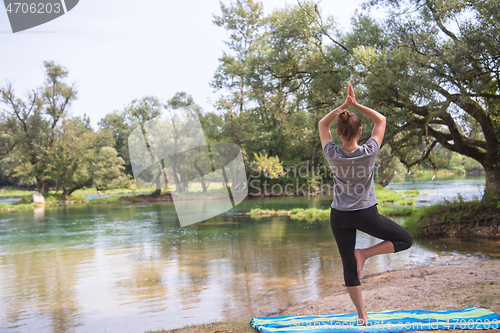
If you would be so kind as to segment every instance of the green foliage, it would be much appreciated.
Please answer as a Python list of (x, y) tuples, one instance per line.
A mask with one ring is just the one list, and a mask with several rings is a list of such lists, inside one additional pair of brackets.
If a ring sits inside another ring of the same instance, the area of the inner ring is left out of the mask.
[(263, 155), (259, 151), (259, 156), (254, 152), (255, 164), (252, 166), (259, 171), (264, 173), (265, 177), (272, 178), (270, 179), (277, 178), (285, 174), (282, 164), (277, 156), (273, 156), (269, 157), (267, 156), (268, 154)]
[(94, 165), (93, 180), (93, 185), (97, 191), (101, 191), (120, 188), (128, 188), (131, 184), (130, 176), (123, 173), (124, 168), (124, 161), (118, 154), (114, 148), (110, 147), (102, 147)]
[(57, 128), (61, 122), (67, 115), (67, 110), (77, 96), (76, 88), (63, 82), (68, 73), (64, 68), (54, 63), (45, 61), (44, 65), (45, 71), (45, 81), (43, 86), (30, 92), (26, 100), (16, 97), (12, 86), (9, 82), (5, 88), (0, 88), (0, 103), (4, 104), (6, 108), (1, 117), (4, 133), (1, 138), (2, 146), (0, 153), (2, 158), (1, 171), (21, 184), (31, 184), (36, 183), (39, 190), (46, 190), (48, 183), (53, 181), (53, 175), (49, 174), (47, 166), (48, 155), (57, 141), (56, 136)]
[(130, 172), (131, 170), (127, 141), (128, 137), (133, 128), (129, 120), (126, 116), (125, 112), (121, 112), (113, 111), (115, 112), (109, 113), (98, 122), (98, 125), (100, 129), (96, 142), (96, 148), (99, 149), (105, 146), (111, 146), (117, 151), (124, 160), (126, 165), (128, 165)]
[(225, 93), (217, 102), (218, 109), (223, 112), (223, 123), (219, 133), (241, 146), (248, 156), (264, 151), (271, 156), (279, 156), (284, 165), (297, 166), (310, 158), (310, 168), (323, 164), (317, 123), (328, 109), (339, 101), (344, 90), (344, 82), (349, 75), (347, 61), (342, 49), (332, 42), (324, 42), (327, 35), (334, 36), (335, 29), (331, 18), (324, 20), (325, 27), (320, 28), (316, 22), (319, 18), (311, 2), (275, 10), (265, 17), (263, 13), (262, 4), (247, 0), (233, 2), (229, 7), (221, 3), (222, 15), (216, 16), (214, 22), (228, 31), (230, 37), (227, 42), (229, 53), (224, 52), (212, 83), (214, 88)]
[(399, 160), (399, 159), (392, 154), (391, 149), (388, 145), (384, 145), (380, 150), (379, 154), (376, 160), (376, 172), (377, 184), (381, 186), (387, 186), (394, 177), (400, 175), (404, 175), (406, 170), (403, 164)]
[(70, 119), (63, 119), (61, 126), (56, 129), (55, 136), (55, 143), (50, 149), (46, 149), (45, 152), (47, 159), (46, 163), (47, 169), (51, 176), (63, 190), (60, 200), (64, 200), (75, 190), (92, 184), (92, 176), (91, 164), (94, 158), (94, 146), (95, 134), (93, 130), (88, 128), (79, 118), (74, 118)]
[(146, 96), (139, 99), (134, 99), (125, 107), (123, 111), (115, 111), (106, 115), (98, 123), (100, 130), (96, 140), (96, 148), (99, 149), (106, 146), (112, 147), (117, 151), (119, 156), (124, 160), (125, 173), (130, 174), (132, 173), (129, 151), (128, 150), (128, 138), (131, 132), (138, 126), (161, 115), (163, 110), (163, 105), (157, 97), (153, 96)]
[[(45, 83), (22, 99), (18, 97), (10, 84), (0, 90), (0, 101), (4, 107), (0, 121), (0, 184), (37, 184), (38, 190), (45, 191), (52, 185), (69, 195), (81, 187), (93, 185), (103, 189), (125, 186), (126, 174), (132, 174), (127, 138), (135, 128), (165, 113), (172, 115), (179, 110), (200, 118), (208, 142), (233, 142), (241, 147), (247, 174), (253, 173), (253, 158), (268, 177), (259, 177), (258, 184), (291, 184), (290, 190), (298, 191), (302, 185), (316, 185), (322, 180), (331, 181), (319, 138), (318, 121), (329, 111), (343, 102), (347, 83), (353, 83), (358, 101), (382, 112), (388, 118), (385, 139), (377, 161), (379, 184), (384, 185), (410, 170), (414, 173), (448, 171), (459, 173), (484, 168), (487, 173), (488, 194), (497, 192), (500, 175), (500, 153), (499, 60), (500, 10), (495, 0), (468, 2), (456, 0), (434, 1), (372, 0), (368, 6), (383, 5), (389, 14), (383, 23), (372, 18), (367, 11), (353, 18), (351, 31), (341, 34), (332, 17), (323, 15), (317, 3), (302, 1), (265, 13), (261, 2), (250, 0), (236, 0), (227, 4), (221, 3), (220, 12), (214, 16), (213, 23), (227, 31), (226, 48), (222, 53), (211, 84), (220, 95), (215, 103), (218, 112), (204, 112), (186, 92), (177, 93), (165, 103), (153, 95), (134, 99), (123, 110), (110, 113), (101, 119), (97, 134), (90, 127), (88, 118), (68, 118), (67, 111), (78, 95), (75, 87), (65, 82), (69, 72), (53, 62), (44, 62)], [(362, 142), (369, 138), (373, 123), (362, 115)], [(307, 167), (307, 176), (283, 174), (283, 170)], [(189, 177), (196, 174), (195, 161), (187, 159)], [(411, 199), (382, 197), (383, 200), (411, 204)], [(175, 187), (182, 192), (181, 181), (174, 179)], [(339, 144), (339, 140), (333, 131), (333, 141)], [(180, 120), (173, 116), (171, 125)], [(107, 147), (115, 148), (116, 156)]]
[[(358, 25), (364, 24), (370, 30), (362, 34), (362, 38), (355, 36), (359, 29), (349, 33), (347, 39), (353, 42), (353, 61), (371, 102), (386, 115), (388, 143), (408, 169), (426, 160), (434, 170), (446, 167), (456, 172), (464, 172), (464, 155), (482, 164), (488, 174), (487, 187), (500, 193), (499, 133), (495, 120), (498, 115), (498, 103), (500, 89), (498, 60), (500, 56), (499, 45), (500, 21), (494, 21), (500, 14), (500, 8), (495, 0), (468, 2), (457, 0), (439, 1), (371, 0), (371, 6), (382, 5), (389, 14), (382, 24), (363, 16), (358, 19)], [(438, 143), (449, 151), (432, 153)], [(450, 150), (458, 154), (446, 156)], [(368, 38), (374, 35), (381, 38)]]

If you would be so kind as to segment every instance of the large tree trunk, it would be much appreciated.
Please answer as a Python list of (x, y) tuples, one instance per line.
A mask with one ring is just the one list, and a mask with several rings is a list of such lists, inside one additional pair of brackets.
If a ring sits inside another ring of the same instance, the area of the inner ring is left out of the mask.
[(482, 201), (488, 201), (492, 200), (499, 201), (500, 199), (500, 166), (496, 165), (490, 165), (490, 163), (484, 163), (487, 165), (484, 165), (486, 173), (486, 186), (484, 195)]
[(68, 200), (68, 197), (75, 191), (79, 189), (81, 189), (85, 187), (91, 186), (93, 182), (93, 180), (92, 178), (87, 181), (88, 182), (78, 184), (71, 188), (67, 189), (66, 184), (63, 185), (63, 192), (60, 197), (59, 201), (64, 201)]

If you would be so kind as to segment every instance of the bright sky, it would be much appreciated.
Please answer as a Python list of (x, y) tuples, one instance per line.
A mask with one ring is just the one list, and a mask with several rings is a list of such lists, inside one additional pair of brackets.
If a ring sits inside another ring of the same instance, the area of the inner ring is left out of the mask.
[[(75, 8), (66, 14), (50, 22), (13, 35), (4, 6), (0, 8), (0, 86), (4, 87), (7, 80), (13, 82), (16, 93), (25, 97), (27, 90), (42, 85), (44, 78), (43, 61), (52, 60), (69, 70), (68, 81), (77, 83), (78, 99), (71, 108), (73, 115), (80, 116), (85, 113), (90, 117), (92, 126), (97, 129), (97, 122), (105, 115), (115, 110), (121, 110), (135, 98), (152, 95), (165, 102), (177, 92), (184, 91), (192, 95), (195, 101), (207, 111), (214, 110), (213, 104), (218, 95), (208, 86), (218, 65), (218, 59), (226, 48), (222, 41), (227, 40), (226, 31), (212, 23), (213, 14), (220, 15), (220, 4), (218, 0), (192, 0), (188, 1), (156, 0), (131, 1), (127, 0), (81, 0)], [(324, 16), (331, 15), (336, 18), (342, 30), (346, 31), (350, 24), (350, 19), (364, 0), (322, 0), (320, 4)], [(289, 0), (263, 0), (265, 13), (297, 2)]]

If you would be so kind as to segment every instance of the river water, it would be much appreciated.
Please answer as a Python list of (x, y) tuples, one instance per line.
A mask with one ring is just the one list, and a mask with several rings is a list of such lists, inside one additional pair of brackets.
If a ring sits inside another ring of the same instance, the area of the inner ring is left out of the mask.
[[(246, 200), (229, 212), (206, 221), (180, 228), (172, 202), (141, 205), (83, 205), (0, 213), (0, 332), (142, 332), (155, 329), (170, 329), (186, 325), (226, 319), (242, 320), (274, 312), (292, 304), (325, 296), (343, 283), (341, 262), (328, 221), (311, 222), (291, 220), (287, 217), (252, 218), (243, 213), (256, 206), (263, 208), (329, 207), (332, 198), (328, 196), (312, 198), (282, 198)], [(363, 273), (368, 274), (423, 265), (452, 263), (500, 255), (499, 241), (490, 241), (442, 239), (438, 240), (416, 240), (410, 250), (395, 254), (378, 256), (367, 261)], [(357, 237), (357, 247), (367, 247), (379, 241), (360, 232)], [(448, 188), (465, 180), (449, 180)], [(403, 191), (404, 184), (393, 184), (396, 190)]]

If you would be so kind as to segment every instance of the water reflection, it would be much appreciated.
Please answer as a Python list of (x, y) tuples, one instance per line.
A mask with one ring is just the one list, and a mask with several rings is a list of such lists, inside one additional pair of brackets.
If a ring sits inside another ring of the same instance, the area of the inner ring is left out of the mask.
[(39, 207), (34, 209), (33, 208), (34, 224), (37, 226), (39, 226), (43, 224), (44, 218), (45, 208), (43, 207)]
[[(343, 282), (341, 261), (328, 221), (304, 222), (281, 217), (254, 219), (241, 214), (228, 214), (180, 229), (172, 204), (166, 203), (148, 205), (110, 205), (47, 209), (43, 212), (8, 212), (0, 215), (0, 324), (5, 332), (87, 332), (96, 331), (117, 332), (143, 332), (151, 329), (170, 328), (222, 319), (242, 320), (276, 311), (292, 304), (326, 296)], [(366, 264), (364, 274), (378, 273), (387, 270), (470, 259), (470, 255), (482, 252), (488, 255), (499, 255), (499, 241), (473, 242), (450, 240), (417, 240), (411, 250), (369, 259)], [(378, 240), (361, 233), (357, 237), (358, 247), (374, 245)], [(316, 199), (315, 204), (321, 206), (324, 199)]]
[(14, 251), (7, 253), (2, 253), (1, 269), (2, 273), (2, 289), (4, 296), (2, 300), (3, 315), (2, 322), (6, 329), (12, 329), (16, 331), (26, 331), (32, 329), (35, 320), (37, 329), (41, 332), (67, 332), (81, 325), (79, 314), (82, 310), (76, 288), (78, 269), (82, 262), (91, 261), (93, 256), (93, 250), (55, 249), (36, 249), (19, 247)]

